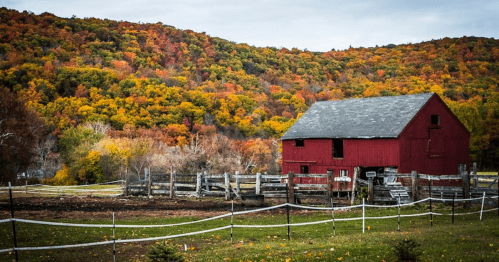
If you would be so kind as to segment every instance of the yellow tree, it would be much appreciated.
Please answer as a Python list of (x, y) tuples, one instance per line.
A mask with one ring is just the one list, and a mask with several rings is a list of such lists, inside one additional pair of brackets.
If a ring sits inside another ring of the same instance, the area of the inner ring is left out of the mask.
[(63, 164), (62, 169), (58, 171), (54, 177), (48, 181), (48, 183), (53, 185), (60, 186), (64, 186), (75, 185), (77, 184), (73, 177), (71, 170), (67, 165)]

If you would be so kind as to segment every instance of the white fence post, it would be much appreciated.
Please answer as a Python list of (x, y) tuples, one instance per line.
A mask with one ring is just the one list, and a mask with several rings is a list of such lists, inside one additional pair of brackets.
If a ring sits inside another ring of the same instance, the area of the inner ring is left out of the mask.
[(235, 172), (236, 186), (236, 191), (239, 195), (240, 191), (240, 184), (239, 171), (237, 171)]
[(205, 189), (208, 193), (210, 191), (209, 188), (208, 178), (207, 175), (207, 171), (204, 171), (204, 174), (205, 178), (204, 176), (205, 184)]
[(225, 182), (225, 196), (226, 200), (230, 200), (231, 196), (230, 187), (230, 178), (229, 173), (225, 172), (224, 174)]
[(257, 173), (256, 176), (256, 186), (255, 191), (257, 195), (261, 194), (261, 173)]
[(174, 193), (175, 189), (174, 191), (175, 183), (175, 172), (172, 172), (170, 175), (170, 198), (174, 198)]
[(481, 208), (480, 215), (480, 221), (482, 220), (482, 216), (484, 207), (484, 203), (486, 194), (484, 190), (483, 195)]
[(365, 230), (365, 198), (363, 198), (362, 207), (362, 231), (364, 234)]
[(196, 193), (197, 197), (201, 197), (201, 191), (202, 187), (201, 189), (202, 181), (202, 173), (197, 173), (196, 188)]

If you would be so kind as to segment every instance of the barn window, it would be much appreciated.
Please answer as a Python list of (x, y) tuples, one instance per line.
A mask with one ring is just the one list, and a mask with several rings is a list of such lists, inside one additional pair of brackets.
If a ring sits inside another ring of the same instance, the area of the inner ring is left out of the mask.
[(431, 125), (439, 125), (440, 123), (439, 115), (431, 115)]
[(295, 146), (298, 147), (304, 147), (304, 140), (302, 139), (296, 139), (295, 142)]
[(346, 170), (340, 170), (340, 177), (347, 177), (348, 175), (348, 171)]
[(301, 174), (309, 174), (309, 166), (303, 165), (301, 167)]
[(333, 139), (333, 158), (343, 158), (344, 154), (343, 143), (343, 139)]

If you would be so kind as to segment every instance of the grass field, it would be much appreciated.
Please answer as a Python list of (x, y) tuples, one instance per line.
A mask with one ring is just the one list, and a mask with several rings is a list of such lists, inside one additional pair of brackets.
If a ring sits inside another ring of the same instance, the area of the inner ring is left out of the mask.
[[(453, 225), (450, 216), (434, 216), (433, 227), (430, 226), (430, 216), (401, 218), (401, 230), (397, 232), (397, 219), (366, 220), (366, 232), (362, 234), (362, 221), (336, 221), (336, 236), (333, 237), (333, 224), (329, 223), (307, 226), (291, 227), (291, 240), (287, 240), (287, 227), (250, 229), (235, 228), (232, 243), (229, 229), (210, 233), (173, 239), (168, 242), (175, 245), (188, 261), (397, 261), (392, 246), (402, 239), (413, 239), (421, 245), (421, 261), (499, 261), (499, 217), (497, 211), (483, 213), (483, 221), (479, 220), (479, 214), (456, 216)], [(51, 226), (16, 223), (18, 246), (40, 246), (72, 244), (112, 240), (112, 228), (88, 228)], [(112, 261), (112, 245), (91, 247), (36, 251), (19, 251), (19, 261)], [(230, 225), (230, 217), (179, 227), (151, 228), (147, 229), (117, 228), (116, 239), (130, 239), (171, 235), (202, 230)], [(286, 224), (286, 210), (272, 211), (234, 217), (234, 225), (249, 225)], [(117, 245), (117, 261), (145, 261), (145, 254), (152, 242), (137, 242)], [(140, 217), (124, 220), (117, 217), (116, 224), (138, 224), (142, 225), (165, 224), (197, 220), (195, 217), (164, 217), (148, 218)], [(290, 223), (309, 222), (330, 219), (332, 213), (320, 211), (303, 211), (291, 210)], [(11, 223), (1, 223), (0, 228), (0, 249), (10, 248), (13, 244)], [(367, 208), (366, 217), (397, 215), (397, 208)], [(111, 224), (112, 220), (96, 220), (88, 218), (76, 220), (52, 220), (58, 222), (102, 224)], [(428, 203), (414, 207), (402, 208), (402, 214), (411, 214), (428, 212)], [(362, 217), (362, 209), (335, 213), (335, 218)], [(451, 213), (451, 206), (439, 204), (433, 206), (433, 212)], [(14, 255), (8, 253), (0, 253), (0, 261), (13, 261)], [(479, 210), (480, 206), (473, 206), (465, 210), (457, 208), (456, 213), (470, 212)]]
[(496, 171), (492, 171), (488, 172), (477, 172), (477, 175), (498, 175), (498, 172)]
[[(480, 187), (487, 187), (494, 188), (498, 188), (498, 183), (496, 180), (494, 183), (494, 179), (484, 179), (486, 180), (482, 180), (479, 184)], [(490, 176), (497, 176), (498, 174), (499, 173), (494, 171), (492, 172), (477, 172), (477, 175), (480, 176), (480, 175), (485, 176), (485, 175)], [(489, 182), (486, 182), (487, 181)]]
[[(76, 186), (48, 186), (46, 185), (28, 186), (26, 195), (26, 187), (22, 186), (13, 187), (12, 190), (14, 195), (19, 195), (19, 194), (32, 196), (36, 197), (43, 196), (60, 196), (64, 195), (83, 196), (108, 196), (113, 195), (122, 194), (123, 190), (121, 184), (110, 184), (108, 185), (92, 185), (84, 186), (86, 185)], [(8, 197), (8, 190), (5, 186), (0, 193), (0, 198)]]

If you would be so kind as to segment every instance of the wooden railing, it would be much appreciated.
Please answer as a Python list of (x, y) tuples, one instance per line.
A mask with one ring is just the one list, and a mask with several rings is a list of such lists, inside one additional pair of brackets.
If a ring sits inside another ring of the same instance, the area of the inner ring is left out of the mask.
[(286, 198), (286, 187), (287, 175), (270, 175), (258, 173), (254, 175), (241, 175), (237, 172), (233, 174), (226, 173), (222, 174), (215, 174), (199, 173), (195, 175), (189, 174), (174, 174), (171, 176), (168, 174), (156, 175), (164, 180), (154, 180), (155, 175), (151, 175), (150, 179), (137, 181), (129, 183), (127, 190), (130, 194), (149, 195), (169, 195), (170, 197), (179, 196), (192, 196), (196, 197), (209, 196), (220, 196), (228, 198), (232, 198), (241, 194), (261, 194), (273, 198), (277, 197)]
[[(490, 196), (499, 195), (499, 175), (478, 175), (475, 166), (470, 175), (466, 170), (465, 166), (461, 166), (459, 175), (436, 175), (420, 174), (413, 170), (410, 174), (396, 173), (397, 181), (401, 182), (402, 186), (409, 194), (413, 202), (430, 196), (449, 199), (456, 198), (462, 198), (481, 197), (484, 193)], [(373, 186), (372, 194), (367, 197), (374, 202), (394, 201), (393, 198), (389, 198), (383, 197), (381, 192), (388, 190), (389, 187), (383, 186)], [(445, 181), (449, 182), (454, 181), (459, 181), (453, 185), (434, 185), (436, 181), (440, 182)], [(385, 177), (389, 175), (378, 174), (378, 177)], [(496, 189), (493, 187), (497, 185)]]
[[(327, 204), (334, 198), (334, 175), (332, 170), (325, 174), (295, 174), (291, 172), (286, 175), (270, 175), (258, 173), (254, 175), (241, 175), (237, 173), (212, 174), (200, 173), (193, 175), (187, 175), (177, 174), (156, 176), (162, 179), (153, 179), (154, 175), (149, 176), (148, 180), (137, 181), (129, 184), (126, 191), (135, 194), (151, 195), (190, 196), (198, 197), (207, 196), (217, 196), (229, 199), (245, 194), (262, 194), (269, 198), (287, 198), (291, 202), (297, 202), (303, 199), (324, 199)], [(402, 188), (405, 189), (413, 202), (430, 196), (444, 198), (460, 198), (481, 197), (484, 192), (488, 195), (499, 195), (499, 188), (494, 187), (499, 184), (499, 175), (477, 175), (475, 168), (470, 174), (462, 167), (458, 175), (437, 175), (420, 174), (415, 171), (408, 173), (399, 173), (395, 175)], [(370, 203), (378, 202), (395, 201), (393, 197), (387, 194), (391, 187), (384, 185), (374, 185), (372, 177), (366, 181), (355, 178), (354, 185), (368, 185), (368, 199)], [(305, 178), (310, 178), (313, 183), (294, 183)], [(452, 183), (455, 185), (438, 185), (443, 181), (459, 181)], [(377, 177), (386, 177), (391, 175), (377, 174)], [(352, 191), (352, 201), (355, 196)]]

